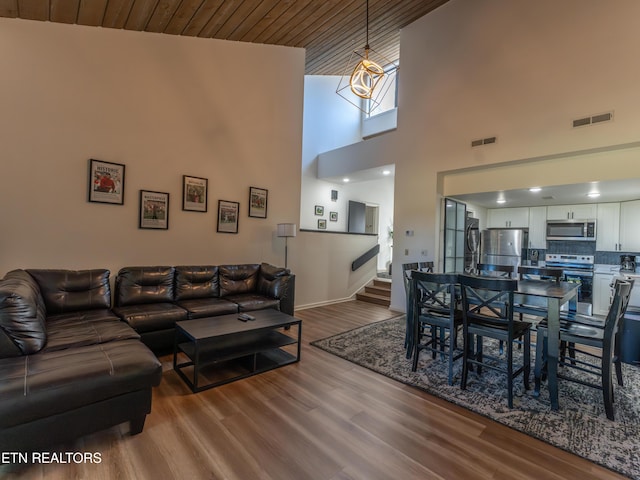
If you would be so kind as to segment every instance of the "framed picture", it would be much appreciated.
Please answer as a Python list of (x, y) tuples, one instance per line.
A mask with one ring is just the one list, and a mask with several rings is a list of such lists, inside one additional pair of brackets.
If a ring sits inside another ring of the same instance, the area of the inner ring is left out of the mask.
[(262, 218), (267, 218), (267, 208), (268, 190), (255, 187), (250, 187), (249, 200), (249, 217)]
[(338, 212), (330, 212), (329, 220), (333, 222), (337, 222), (338, 220)]
[(318, 222), (318, 229), (326, 229), (327, 227), (326, 219), (319, 219)]
[(238, 223), (239, 203), (225, 200), (218, 200), (218, 209), (217, 232), (226, 233), (238, 233)]
[(88, 200), (90, 202), (116, 204), (122, 205), (124, 202), (124, 193), (125, 165), (92, 159), (89, 159), (89, 169)]
[(208, 179), (204, 178), (183, 175), (183, 190), (182, 209), (186, 211), (207, 212), (208, 200)]
[(315, 214), (316, 216), (320, 216), (324, 215), (324, 206), (316, 205), (315, 208)]
[(139, 228), (150, 229), (168, 229), (169, 213), (169, 193), (152, 191), (140, 190), (139, 223)]

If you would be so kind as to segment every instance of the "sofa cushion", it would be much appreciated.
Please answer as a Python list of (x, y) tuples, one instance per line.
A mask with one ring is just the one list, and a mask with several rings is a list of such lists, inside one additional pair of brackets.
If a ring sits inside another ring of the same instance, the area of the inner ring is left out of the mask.
[(238, 312), (238, 305), (234, 302), (219, 298), (195, 298), (197, 299), (186, 300), (177, 302), (178, 305), (188, 311), (188, 318), (192, 319), (236, 313)]
[(49, 352), (63, 349), (89, 345), (96, 345), (118, 340), (131, 339), (140, 339), (139, 335), (128, 325), (122, 321), (109, 310), (91, 310), (83, 312), (77, 312), (47, 317), (47, 343), (42, 352)]
[(219, 291), (218, 266), (177, 266), (175, 269), (175, 279), (176, 283), (175, 300), (177, 301), (200, 298), (219, 297)]
[(231, 295), (225, 298), (238, 304), (239, 311), (248, 311), (272, 308), (279, 309), (279, 300), (277, 299), (264, 296), (252, 293), (245, 294)]
[(156, 303), (154, 304), (131, 305), (120, 307), (115, 307), (113, 310), (116, 315), (129, 324), (135, 331), (139, 333), (170, 328), (174, 328), (175, 322), (188, 319), (188, 312), (184, 309), (176, 305), (168, 303)]
[(28, 269), (27, 272), (35, 279), (39, 286), (45, 303), (48, 315), (85, 310), (111, 308), (111, 295), (109, 281), (110, 271), (105, 269), (83, 270), (60, 270)]
[(290, 271), (288, 269), (274, 266), (269, 264), (263, 263), (260, 267), (260, 272), (257, 284), (257, 293), (271, 297), (280, 298), (285, 293), (284, 290), (286, 287), (286, 277), (290, 276)]
[(145, 266), (143, 267), (128, 267), (121, 269), (118, 273), (116, 280), (116, 291), (115, 306), (121, 306), (156, 303), (173, 302), (174, 298), (174, 268), (167, 266)]
[(254, 264), (246, 264), (244, 265), (225, 265), (219, 267), (220, 297), (245, 293), (255, 293), (260, 265)]
[(134, 391), (158, 385), (161, 381), (162, 369), (161, 364), (152, 352), (138, 340), (132, 339), (41, 353), (34, 355), (5, 359), (0, 364), (0, 429), (47, 417)]
[(15, 270), (8, 273), (0, 282), (0, 358), (32, 354), (41, 350), (46, 343), (47, 339), (45, 319), (46, 315), (45, 305), (38, 286), (32, 277), (25, 270)]

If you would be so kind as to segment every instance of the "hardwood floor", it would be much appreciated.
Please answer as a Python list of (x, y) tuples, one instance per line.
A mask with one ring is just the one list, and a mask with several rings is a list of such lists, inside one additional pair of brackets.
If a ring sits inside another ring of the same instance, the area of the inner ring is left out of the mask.
[(163, 383), (154, 391), (153, 409), (141, 434), (130, 438), (124, 425), (86, 437), (73, 444), (59, 447), (55, 451), (100, 452), (101, 464), (55, 464), (31, 466), (15, 471), (0, 468), (0, 477), (32, 479), (232, 479), (313, 480), (432, 479), (611, 479), (624, 478), (608, 470), (420, 391), (396, 382), (310, 346), (311, 341), (397, 315), (383, 307), (359, 301), (354, 301), (296, 312), (303, 321), (303, 340), (301, 362), (193, 395), (172, 369), (171, 356), (162, 357), (164, 369)]

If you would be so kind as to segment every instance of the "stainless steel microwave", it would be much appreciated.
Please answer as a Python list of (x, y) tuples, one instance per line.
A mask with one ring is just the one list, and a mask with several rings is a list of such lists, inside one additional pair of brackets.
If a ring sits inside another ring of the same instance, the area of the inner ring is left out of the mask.
[(548, 220), (546, 223), (546, 240), (553, 240), (596, 241), (596, 220)]

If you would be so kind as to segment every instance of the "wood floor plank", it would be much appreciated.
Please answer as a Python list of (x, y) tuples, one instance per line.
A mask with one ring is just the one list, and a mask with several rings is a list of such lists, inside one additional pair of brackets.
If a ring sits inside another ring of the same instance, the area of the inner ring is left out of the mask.
[(20, 468), (0, 466), (0, 477), (10, 479), (162, 479), (185, 478), (202, 479), (329, 480), (434, 479), (562, 479), (571, 478), (608, 480), (624, 478), (618, 474), (419, 390), (397, 382), (311, 346), (312, 341), (399, 315), (388, 308), (358, 301), (353, 301), (298, 311), (295, 315), (303, 320), (301, 362), (193, 395), (172, 369), (172, 356), (161, 357), (164, 372), (162, 384), (154, 390), (152, 411), (141, 434), (131, 437), (126, 424), (85, 437), (71, 444), (57, 447), (54, 451), (78, 451), (99, 452), (103, 460), (101, 464), (33, 465)]

